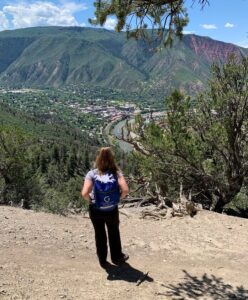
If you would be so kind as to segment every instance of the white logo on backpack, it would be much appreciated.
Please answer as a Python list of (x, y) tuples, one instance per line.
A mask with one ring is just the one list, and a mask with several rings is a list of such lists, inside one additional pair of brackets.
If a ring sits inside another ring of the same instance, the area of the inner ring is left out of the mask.
[(100, 175), (96, 174), (95, 177), (95, 179), (103, 183), (110, 183), (108, 182), (112, 183), (116, 181), (116, 180), (113, 175), (114, 174), (108, 174)]
[(104, 197), (104, 202), (106, 202), (107, 203), (111, 201), (109, 200), (111, 200), (109, 196), (105, 196), (107, 197)]

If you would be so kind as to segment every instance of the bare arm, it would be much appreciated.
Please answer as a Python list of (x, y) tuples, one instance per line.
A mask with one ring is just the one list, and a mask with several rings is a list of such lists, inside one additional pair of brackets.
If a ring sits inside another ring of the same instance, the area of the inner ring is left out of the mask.
[(90, 199), (90, 194), (92, 190), (93, 186), (93, 184), (92, 180), (86, 179), (85, 179), (82, 189), (81, 194), (83, 198), (89, 202), (90, 202), (91, 198)]
[(125, 198), (129, 191), (129, 189), (125, 179), (124, 176), (122, 176), (118, 178), (118, 182), (121, 192), (121, 199)]

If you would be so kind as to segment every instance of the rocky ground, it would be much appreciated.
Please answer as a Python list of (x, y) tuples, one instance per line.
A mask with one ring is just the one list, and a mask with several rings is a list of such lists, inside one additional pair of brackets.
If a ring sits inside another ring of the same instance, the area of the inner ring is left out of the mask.
[(241, 299), (248, 299), (248, 220), (214, 213), (206, 211), (200, 211), (194, 218), (186, 217), (168, 217), (159, 221), (139, 218), (140, 214), (132, 209), (121, 209), (120, 219), (121, 223), (120, 227), (124, 251), (130, 255), (129, 263), (119, 267), (112, 265), (106, 270), (102, 269), (99, 265), (95, 255), (94, 234), (92, 226), (87, 215), (73, 215), (66, 217), (24, 210), (19, 208), (0, 206), (0, 299), (87, 299), (91, 300), (128, 299)]

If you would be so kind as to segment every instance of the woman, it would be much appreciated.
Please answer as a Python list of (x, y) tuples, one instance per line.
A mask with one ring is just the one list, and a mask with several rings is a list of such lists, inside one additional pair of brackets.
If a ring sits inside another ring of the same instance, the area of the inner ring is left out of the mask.
[[(125, 179), (119, 168), (117, 166), (112, 152), (110, 147), (104, 147), (99, 150), (95, 163), (96, 168), (88, 172), (85, 178), (81, 194), (83, 198), (89, 202), (89, 213), (95, 232), (95, 238), (97, 253), (100, 265), (103, 267), (107, 267), (107, 236), (105, 226), (107, 227), (111, 259), (114, 264), (120, 264), (126, 261), (130, 257), (122, 252), (121, 242), (119, 228), (119, 220), (118, 203), (107, 200), (109, 205), (110, 201), (111, 205), (105, 206), (98, 203), (98, 193), (96, 186), (99, 182), (106, 186), (106, 183), (112, 185), (115, 181), (118, 189), (118, 201), (123, 198), (128, 194), (128, 187)], [(109, 198), (108, 195), (103, 198)]]

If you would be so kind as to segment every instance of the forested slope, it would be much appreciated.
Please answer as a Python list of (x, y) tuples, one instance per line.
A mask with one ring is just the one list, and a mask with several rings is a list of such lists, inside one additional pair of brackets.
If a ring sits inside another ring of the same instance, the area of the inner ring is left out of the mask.
[(0, 84), (12, 86), (59, 86), (67, 84), (89, 83), (95, 85), (122, 89), (137, 90), (141, 93), (162, 93), (167, 94), (174, 88), (181, 88), (192, 94), (196, 93), (205, 85), (210, 73), (210, 67), (214, 61), (225, 62), (230, 54), (234, 53), (238, 56), (247, 55), (247, 50), (234, 45), (194, 35), (185, 35), (181, 41), (176, 40), (172, 48), (164, 49), (160, 43), (155, 41), (150, 43), (140, 40), (126, 39), (125, 33), (118, 33), (101, 29), (70, 27), (38, 27), (0, 32)]

